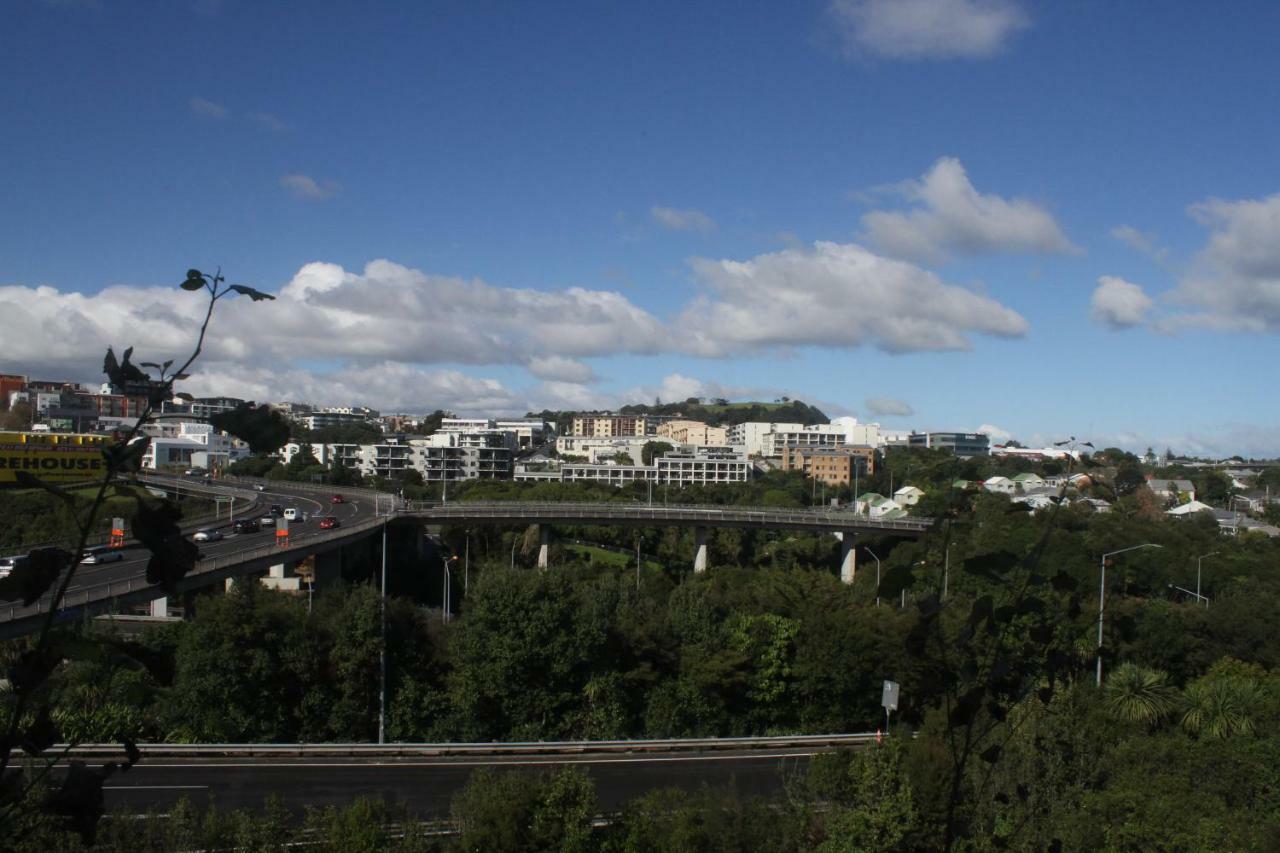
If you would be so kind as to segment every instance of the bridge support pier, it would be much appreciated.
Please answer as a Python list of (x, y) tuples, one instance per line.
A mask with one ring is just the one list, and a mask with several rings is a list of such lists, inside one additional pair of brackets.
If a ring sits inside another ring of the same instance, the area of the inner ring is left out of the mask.
[(152, 600), (150, 603), (149, 615), (153, 617), (167, 618), (169, 614), (168, 609), (169, 598), (166, 596)]
[(707, 527), (699, 526), (694, 529), (695, 550), (694, 563), (694, 573), (704, 573), (707, 569)]
[(842, 533), (840, 575), (842, 583), (852, 584), (856, 575), (856, 534), (847, 530)]
[(538, 569), (547, 569), (549, 566), (549, 550), (551, 535), (550, 527), (546, 525), (539, 525), (539, 536), (540, 540), (537, 564)]
[(336, 548), (332, 550), (321, 552), (315, 555), (313, 582), (315, 588), (322, 588), (330, 586), (341, 580), (341, 548)]

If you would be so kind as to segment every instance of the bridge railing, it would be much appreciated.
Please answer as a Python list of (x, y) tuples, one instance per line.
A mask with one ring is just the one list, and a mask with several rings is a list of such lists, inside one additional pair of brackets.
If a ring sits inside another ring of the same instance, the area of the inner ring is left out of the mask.
[(657, 504), (603, 501), (563, 501), (541, 502), (501, 501), (486, 500), (449, 502), (423, 501), (402, 501), (397, 512), (411, 514), (444, 510), (448, 514), (464, 514), (470, 510), (497, 510), (497, 514), (536, 514), (558, 510), (593, 510), (609, 516), (627, 518), (654, 518), (688, 516), (710, 520), (748, 516), (774, 521), (812, 522), (816, 521), (882, 527), (886, 529), (925, 530), (933, 525), (934, 519), (926, 517), (886, 519), (855, 512), (849, 508), (818, 508), (806, 509), (715, 504)]

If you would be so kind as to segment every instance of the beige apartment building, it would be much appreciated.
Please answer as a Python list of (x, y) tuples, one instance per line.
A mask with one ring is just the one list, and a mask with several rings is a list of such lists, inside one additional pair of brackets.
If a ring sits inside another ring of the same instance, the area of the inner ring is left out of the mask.
[(788, 445), (782, 448), (782, 470), (802, 470), (805, 475), (828, 485), (837, 487), (854, 483), (855, 477), (875, 473), (875, 449), (869, 446), (813, 447)]
[(571, 427), (572, 436), (579, 437), (610, 438), (632, 436), (642, 436), (653, 433), (650, 427), (650, 418), (642, 415), (579, 415), (573, 417)]
[(683, 444), (703, 446), (723, 446), (728, 444), (727, 429), (723, 427), (714, 427), (702, 422), (691, 420), (672, 420), (661, 423), (657, 428), (656, 435), (669, 438), (678, 443)]

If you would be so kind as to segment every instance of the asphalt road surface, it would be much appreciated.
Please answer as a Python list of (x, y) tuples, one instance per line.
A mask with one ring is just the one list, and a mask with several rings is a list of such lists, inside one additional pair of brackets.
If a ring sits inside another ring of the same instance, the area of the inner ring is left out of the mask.
[(595, 782), (601, 810), (611, 811), (651, 789), (672, 786), (693, 791), (705, 784), (715, 787), (731, 787), (744, 796), (775, 794), (807, 767), (811, 756), (824, 749), (804, 748), (705, 753), (678, 752), (635, 755), (614, 754), (566, 756), (306, 758), (296, 757), (236, 758), (217, 759), (149, 757), (126, 773), (113, 775), (104, 787), (107, 809), (141, 813), (164, 810), (183, 797), (200, 804), (211, 798), (222, 808), (261, 808), (268, 796), (277, 795), (288, 809), (299, 810), (305, 806), (347, 805), (358, 797), (373, 797), (392, 803), (403, 803), (420, 818), (447, 817), (452, 796), (464, 787), (470, 774), (480, 767), (546, 769), (567, 765), (583, 766)]
[[(317, 498), (281, 491), (272, 491), (269, 486), (267, 491), (260, 493), (259, 505), (245, 515), (236, 512), (235, 518), (259, 518), (267, 514), (272, 504), (280, 504), (283, 508), (296, 507), (308, 515), (306, 522), (293, 522), (292, 529), (302, 532), (318, 531), (318, 519), (325, 515), (335, 516), (343, 524), (374, 514), (372, 503), (352, 498), (341, 504), (330, 504), (328, 496), (322, 495)], [(124, 560), (99, 565), (87, 564), (79, 566), (70, 591), (145, 575), (149, 552), (139, 546), (123, 549)], [(263, 528), (260, 532), (248, 534), (234, 534), (230, 522), (225, 519), (204, 526), (219, 530), (225, 534), (222, 540), (197, 543), (202, 555), (207, 558), (271, 544), (274, 528)]]

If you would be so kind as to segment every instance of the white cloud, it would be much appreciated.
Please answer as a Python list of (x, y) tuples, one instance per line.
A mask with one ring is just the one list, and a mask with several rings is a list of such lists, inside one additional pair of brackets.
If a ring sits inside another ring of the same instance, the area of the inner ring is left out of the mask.
[(1130, 328), (1142, 324), (1153, 304), (1153, 300), (1145, 294), (1141, 287), (1118, 277), (1103, 276), (1098, 279), (1098, 283), (1091, 299), (1091, 315), (1094, 321), (1108, 326), (1113, 329), (1121, 329)]
[(302, 174), (290, 174), (282, 176), (279, 180), (279, 184), (297, 198), (307, 200), (322, 200), (336, 195), (341, 189), (340, 185), (335, 182), (327, 180), (319, 182), (309, 176)]
[(868, 56), (908, 60), (931, 59), (972, 59), (990, 57), (1000, 50), (1010, 37), (1029, 25), (1029, 18), (1016, 0), (831, 0), (828, 11), (848, 56)]
[(858, 245), (818, 242), (809, 250), (788, 249), (743, 261), (698, 259), (690, 261), (695, 275), (712, 292), (692, 302), (675, 322), (675, 338), (688, 353), (711, 356), (808, 345), (846, 348), (872, 344), (888, 352), (968, 349), (971, 332), (1014, 338), (1025, 334), (1028, 324), (1022, 316), (992, 299), (942, 281), (936, 274), (905, 262), (881, 257)]
[(255, 112), (247, 116), (250, 120), (256, 123), (265, 129), (277, 133), (282, 133), (288, 129), (288, 125), (282, 120), (273, 114), (264, 112)]
[(883, 416), (909, 416), (915, 413), (912, 406), (904, 401), (886, 397), (868, 398), (865, 403), (867, 409), (872, 415)]
[(670, 230), (691, 231), (705, 233), (715, 230), (716, 224), (713, 219), (703, 212), (693, 209), (680, 209), (657, 206), (653, 206), (650, 211), (651, 216), (659, 225)]
[(866, 239), (890, 255), (918, 261), (941, 262), (953, 253), (973, 254), (996, 253), (1065, 253), (1078, 251), (1067, 238), (1052, 215), (1032, 202), (1022, 199), (1007, 200), (999, 196), (981, 194), (974, 188), (958, 158), (943, 157), (918, 181), (905, 182), (900, 190), (907, 199), (920, 204), (909, 211), (872, 211), (862, 217)]
[(998, 426), (984, 423), (977, 428), (975, 432), (987, 435), (993, 444), (1002, 444), (1006, 443), (1013, 438), (1012, 433)]
[(1159, 263), (1165, 262), (1169, 254), (1168, 248), (1162, 245), (1155, 234), (1141, 231), (1129, 225), (1120, 225), (1111, 229), (1111, 236)]
[(202, 98), (194, 97), (189, 100), (189, 109), (196, 115), (208, 118), (217, 119), (223, 119), (229, 116), (229, 110), (222, 105)]
[(557, 355), (531, 356), (526, 366), (531, 374), (541, 379), (579, 384), (594, 381), (597, 377), (590, 366), (578, 360)]
[(1194, 325), (1227, 331), (1280, 332), (1280, 193), (1260, 200), (1229, 201), (1214, 199), (1193, 206), (1190, 213), (1211, 231), (1208, 244), (1194, 259), (1189, 273), (1182, 278), (1172, 296), (1175, 301), (1201, 309), (1203, 313), (1188, 315), (1166, 324), (1166, 328)]

